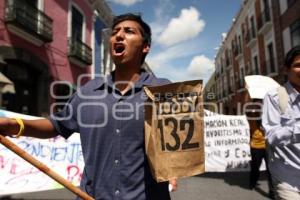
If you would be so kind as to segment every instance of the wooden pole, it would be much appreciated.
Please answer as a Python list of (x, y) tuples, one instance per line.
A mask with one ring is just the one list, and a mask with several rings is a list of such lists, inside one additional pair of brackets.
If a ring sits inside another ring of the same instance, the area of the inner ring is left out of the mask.
[(1, 135), (0, 136), (0, 143), (4, 145), (4, 146), (12, 151), (31, 164), (62, 185), (68, 189), (76, 195), (85, 200), (94, 200), (94, 198), (93, 198), (86, 193), (81, 190), (73, 185), (73, 184), (49, 168), (44, 164), (36, 159), (5, 137)]

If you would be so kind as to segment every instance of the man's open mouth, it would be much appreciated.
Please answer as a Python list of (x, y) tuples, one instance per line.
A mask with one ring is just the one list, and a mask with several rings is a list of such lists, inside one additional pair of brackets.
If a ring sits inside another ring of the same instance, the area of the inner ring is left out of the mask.
[(118, 43), (114, 45), (114, 51), (116, 55), (120, 55), (123, 54), (123, 53), (125, 49), (125, 45), (121, 43)]

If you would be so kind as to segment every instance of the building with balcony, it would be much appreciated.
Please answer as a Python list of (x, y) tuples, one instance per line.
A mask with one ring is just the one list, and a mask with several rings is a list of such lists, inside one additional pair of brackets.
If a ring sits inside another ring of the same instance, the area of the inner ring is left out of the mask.
[(95, 65), (101, 58), (101, 38), (102, 29), (107, 28), (112, 16), (111, 11), (103, 0), (62, 0), (58, 1), (48, 0), (2, 0), (0, 4), (0, 54), (5, 64), (0, 69), (3, 75), (13, 82), (15, 89), (15, 93), (6, 93), (2, 94), (2, 108), (16, 112), (34, 115), (48, 115), (50, 103), (57, 103), (58, 106), (68, 99), (77, 85), (87, 81), (84, 79), (78, 83), (79, 75), (92, 73), (101, 66)]
[(283, 84), (285, 80), (284, 71), (284, 55), (294, 46), (300, 44), (300, 1), (294, 0), (244, 0), (244, 1), (230, 28), (217, 53), (215, 61), (216, 71), (215, 75), (216, 95), (216, 101), (224, 108), (218, 108), (226, 114), (242, 114), (242, 108), (244, 104), (251, 100), (245, 87), (244, 78), (247, 75), (259, 74), (271, 77)]

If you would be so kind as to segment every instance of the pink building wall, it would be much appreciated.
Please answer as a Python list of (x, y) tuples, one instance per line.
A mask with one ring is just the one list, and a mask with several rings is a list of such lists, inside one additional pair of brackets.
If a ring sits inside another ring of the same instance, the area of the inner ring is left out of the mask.
[[(71, 5), (74, 5), (84, 16), (84, 37), (82, 42), (91, 48), (95, 45), (90, 44), (92, 40), (94, 9), (87, 0), (37, 0), (43, 2), (43, 6), (42, 12), (52, 19), (52, 41), (43, 43), (42, 40), (47, 41), (51, 38), (47, 37), (37, 40), (38, 36), (30, 33), (29, 26), (23, 29), (21, 23), (31, 23), (28, 20), (29, 15), (24, 12), (18, 12), (20, 15), (14, 15), (15, 9), (10, 12), (12, 20), (8, 22), (5, 21), (5, 10), (8, 6), (5, 0), (0, 0), (0, 55), (4, 60), (4, 65), (0, 67), (0, 72), (14, 83), (15, 93), (9, 93), (0, 91), (3, 100), (0, 104), (0, 108), (15, 112), (33, 115), (46, 116), (52, 111), (54, 103), (59, 103), (66, 102), (69, 97), (63, 99), (56, 96), (51, 92), (57, 92), (58, 96), (63, 96), (65, 92), (70, 91), (61, 85), (56, 85), (54, 89), (50, 86), (55, 81), (67, 81), (72, 84), (80, 86), (89, 79), (87, 78), (78, 83), (78, 77), (82, 74), (88, 74), (88, 78), (92, 68), (86, 64), (91, 62), (89, 55), (85, 53), (83, 54), (77, 52), (73, 52), (72, 61), (68, 55), (69, 43), (68, 39), (71, 35), (71, 31), (67, 28), (71, 29)], [(10, 2), (19, 3), (13, 5), (19, 5), (24, 0), (11, 0)], [(20, 17), (23, 15), (27, 17), (23, 22)], [(28, 39), (30, 36), (36, 40)], [(57, 106), (54, 111), (60, 109)], [(26, 31), (28, 36), (23, 35)], [(94, 52), (90, 52), (92, 57)], [(40, 42), (41, 46), (36, 45)], [(25, 8), (30, 10), (30, 7)], [(21, 34), (20, 30), (24, 31)], [(17, 30), (18, 34), (14, 33)]]
[[(44, 0), (44, 8), (43, 12), (50, 17), (53, 21), (52, 29), (53, 33), (53, 41), (49, 43), (46, 43), (41, 46), (37, 46), (18, 36), (8, 31), (4, 21), (5, 1), (1, 0), (0, 3), (0, 46), (10, 46), (19, 47), (25, 49), (33, 54), (37, 57), (41, 59), (49, 68), (50, 76), (55, 80), (63, 80), (68, 81), (72, 83), (77, 83), (77, 77), (81, 74), (90, 72), (90, 66), (82, 67), (77, 66), (69, 61), (68, 56), (68, 36), (67, 38), (68, 30), (68, 20), (69, 0)], [(79, 0), (75, 0), (71, 2), (75, 4), (84, 12), (85, 18), (86, 27), (85, 34), (85, 39), (84, 43), (91, 47), (91, 38), (93, 19), (93, 12), (91, 7), (85, 1)]]

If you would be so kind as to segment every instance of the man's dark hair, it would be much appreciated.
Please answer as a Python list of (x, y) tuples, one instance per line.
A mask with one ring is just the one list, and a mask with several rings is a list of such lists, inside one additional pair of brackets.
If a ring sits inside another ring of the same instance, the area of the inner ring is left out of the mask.
[(112, 30), (118, 24), (124, 21), (129, 20), (137, 22), (141, 27), (142, 28), (141, 32), (145, 42), (150, 45), (151, 45), (151, 29), (149, 25), (145, 22), (144, 23), (143, 19), (142, 19), (140, 14), (127, 13), (125, 14), (119, 15), (114, 17), (112, 26)]
[(286, 54), (285, 61), (285, 66), (288, 68), (290, 68), (296, 56), (300, 55), (300, 45), (294, 47)]

